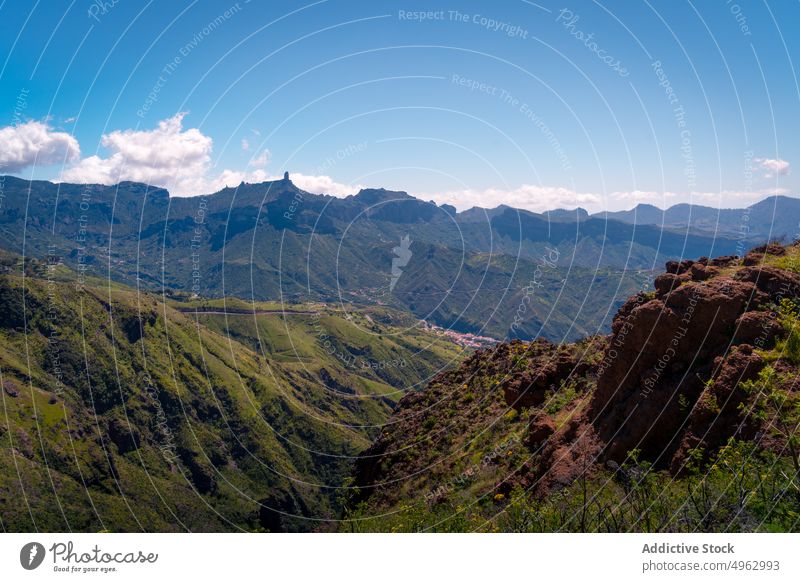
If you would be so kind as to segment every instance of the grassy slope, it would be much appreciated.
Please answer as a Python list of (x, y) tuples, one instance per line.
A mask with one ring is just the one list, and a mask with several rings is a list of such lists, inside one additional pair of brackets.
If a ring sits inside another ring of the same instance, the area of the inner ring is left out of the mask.
[[(457, 348), (440, 340), (421, 357), (417, 352), (427, 342), (423, 332), (396, 340), (389, 325), (376, 325), (377, 333), (356, 332), (340, 312), (326, 309), (316, 321), (304, 316), (230, 316), (185, 314), (153, 297), (120, 286), (76, 288), (72, 274), (57, 269), (47, 278), (41, 268), (25, 277), (0, 275), (0, 372), (3, 385), (0, 430), (0, 526), (9, 531), (56, 530), (170, 531), (174, 530), (305, 529), (325, 527), (325, 523), (284, 516), (281, 512), (318, 519), (333, 518), (337, 513), (337, 488), (350, 470), (352, 459), (375, 435), (370, 426), (385, 421), (408, 376), (416, 383), (460, 355)], [(321, 337), (334, 337), (341, 354), (366, 353), (374, 362), (389, 357), (415, 363), (401, 372), (348, 365), (322, 347)]]

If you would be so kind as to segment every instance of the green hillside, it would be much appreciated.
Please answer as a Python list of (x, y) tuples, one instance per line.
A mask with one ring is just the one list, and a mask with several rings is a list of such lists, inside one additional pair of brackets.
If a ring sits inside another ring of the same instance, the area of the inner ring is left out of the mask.
[(195, 313), (200, 305), (163, 301), (152, 295), (94, 280), (81, 287), (74, 273), (63, 267), (28, 261), (24, 278), (14, 257), (4, 254), (0, 288), (0, 374), (3, 420), (0, 424), (0, 524), (5, 531), (117, 531), (324, 530), (339, 513), (340, 487), (351, 471), (353, 457), (369, 445), (402, 393), (460, 358), (461, 349), (440, 337), (355, 316), (318, 304), (292, 308), (299, 313), (273, 313), (269, 304), (250, 306), (251, 314)]

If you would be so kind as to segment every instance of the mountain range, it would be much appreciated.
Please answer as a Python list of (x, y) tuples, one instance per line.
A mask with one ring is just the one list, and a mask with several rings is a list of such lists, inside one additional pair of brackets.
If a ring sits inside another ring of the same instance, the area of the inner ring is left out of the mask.
[[(663, 212), (643, 205), (627, 212), (592, 215), (580, 210), (538, 214), (505, 206), (456, 212), (452, 206), (423, 201), (402, 192), (368, 188), (345, 198), (311, 194), (296, 187), (287, 174), (283, 180), (226, 188), (214, 194), (187, 198), (171, 197), (165, 189), (129, 182), (108, 186), (28, 181), (6, 176), (0, 218), (0, 248), (31, 257), (58, 256), (79, 272), (161, 292), (211, 298), (228, 297), (296, 303), (319, 301), (349, 305), (387, 305), (442, 327), (499, 338), (576, 339), (608, 328), (612, 315), (630, 294), (648, 286), (658, 265), (669, 259), (734, 254), (765, 240), (793, 236), (798, 200), (775, 196), (741, 211), (679, 206)], [(394, 268), (395, 250), (405, 236), (410, 242), (408, 263)], [(738, 227), (747, 215), (748, 230)]]
[(676, 229), (695, 229), (726, 236), (743, 237), (748, 239), (793, 241), (800, 232), (800, 199), (784, 196), (772, 196), (746, 208), (736, 209), (718, 209), (700, 205), (678, 204), (663, 210), (648, 204), (640, 204), (630, 210), (624, 211), (599, 213), (592, 216), (641, 225), (656, 225)]

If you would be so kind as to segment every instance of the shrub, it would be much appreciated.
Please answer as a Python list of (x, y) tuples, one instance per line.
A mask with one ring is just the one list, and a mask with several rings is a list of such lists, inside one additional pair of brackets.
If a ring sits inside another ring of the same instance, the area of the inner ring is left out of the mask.
[(782, 347), (786, 358), (793, 364), (800, 364), (800, 315), (796, 304), (791, 299), (783, 299), (778, 309), (778, 317), (779, 321), (786, 331), (788, 335)]

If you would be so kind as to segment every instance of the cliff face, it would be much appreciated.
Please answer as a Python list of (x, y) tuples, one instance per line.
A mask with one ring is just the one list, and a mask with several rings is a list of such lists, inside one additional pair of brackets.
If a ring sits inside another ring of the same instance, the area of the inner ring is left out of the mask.
[[(505, 344), (473, 356), (459, 369), (436, 378), (424, 392), (407, 395), (377, 441), (358, 460), (354, 481), (361, 489), (353, 501), (361, 516), (427, 498), (423, 512), (436, 512), (436, 500), (443, 498), (456, 505), (493, 501), (493, 509), (501, 513), (511, 493), (546, 504), (587, 478), (630, 483), (631, 475), (659, 474), (670, 483), (712, 470), (716, 459), (729, 454), (732, 446), (752, 446), (751, 457), (773, 454), (788, 466), (787, 491), (797, 487), (797, 435), (800, 405), (795, 383), (800, 355), (797, 302), (800, 296), (800, 247), (771, 245), (752, 250), (743, 260), (733, 257), (667, 263), (665, 273), (655, 279), (655, 291), (630, 297), (615, 317), (611, 335), (559, 346), (543, 342)], [(454, 477), (482, 453), (488, 454), (490, 462), (474, 471), (476, 477), (452, 484)], [(514, 443), (499, 460), (490, 453), (507, 440)], [(624, 487), (617, 492), (623, 501), (629, 496)], [(483, 517), (497, 515), (486, 508)]]

